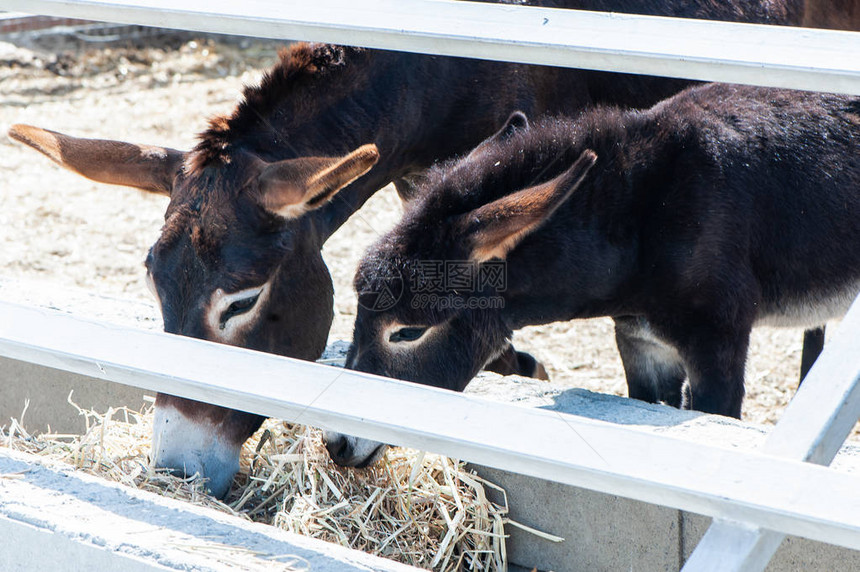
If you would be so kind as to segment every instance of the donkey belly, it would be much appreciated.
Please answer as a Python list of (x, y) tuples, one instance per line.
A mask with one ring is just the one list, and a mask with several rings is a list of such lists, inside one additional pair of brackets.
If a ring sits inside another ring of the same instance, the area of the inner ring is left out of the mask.
[[(756, 317), (756, 324), (783, 327), (816, 327), (844, 315), (860, 291), (860, 203), (851, 189), (857, 188), (853, 181), (834, 189), (825, 201), (813, 192), (795, 194), (787, 197), (782, 207), (772, 204), (772, 209), (759, 211), (757, 225), (763, 230), (753, 242), (752, 269), (760, 289), (761, 300)], [(795, 211), (804, 213), (802, 217), (792, 215)]]
[(830, 320), (841, 318), (847, 311), (851, 304), (860, 292), (860, 278), (842, 286), (826, 292), (810, 292), (802, 295), (786, 296), (778, 300), (764, 302), (756, 318), (755, 325), (782, 327), (797, 327), (810, 328), (819, 326)]

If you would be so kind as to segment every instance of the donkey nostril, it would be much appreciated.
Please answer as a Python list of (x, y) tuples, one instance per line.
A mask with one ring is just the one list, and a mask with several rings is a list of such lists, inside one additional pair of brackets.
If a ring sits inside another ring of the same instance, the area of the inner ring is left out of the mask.
[(166, 464), (161, 463), (157, 464), (157, 468), (167, 469), (167, 472), (171, 475), (183, 479), (187, 479), (199, 477), (202, 469), (195, 463), (188, 464), (184, 462), (180, 467), (178, 464), (172, 463)]
[(345, 438), (341, 435), (337, 435), (335, 436), (326, 436), (324, 439), (326, 448), (330, 453), (335, 454), (337, 451), (338, 453), (345, 443)]
[(351, 457), (353, 453), (353, 448), (349, 438), (343, 435), (337, 435), (326, 439), (326, 447), (331, 457), (337, 464), (341, 465)]
[(344, 438), (342, 445), (338, 449), (337, 454), (338, 458), (344, 459), (348, 456), (350, 452), (350, 448), (348, 443)]

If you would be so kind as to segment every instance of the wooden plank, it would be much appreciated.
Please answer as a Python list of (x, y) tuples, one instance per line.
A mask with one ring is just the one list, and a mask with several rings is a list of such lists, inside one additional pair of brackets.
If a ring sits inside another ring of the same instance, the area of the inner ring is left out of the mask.
[(51, 311), (0, 303), (0, 355), (242, 410), (327, 428), (371, 439), (428, 450), (506, 470), (716, 517), (748, 522), (769, 529), (853, 548), (860, 549), (860, 478), (813, 465), (675, 439), (599, 421), (541, 410), (504, 405), (452, 392), (198, 340), (89, 321)]
[(0, 0), (0, 9), (190, 30), (280, 39), (313, 40), (377, 48), (530, 63), (833, 92), (860, 94), (860, 33), (715, 22), (543, 8), (429, 0), (322, 0), (286, 3), (269, 0), (211, 0), (205, 3), (188, 0)]
[[(860, 417), (860, 296), (858, 296), (836, 333), (813, 366), (798, 392), (762, 447), (762, 453), (828, 466)], [(700, 542), (683, 568), (684, 572), (752, 572), (764, 570), (784, 538), (784, 534), (739, 523), (715, 521)]]

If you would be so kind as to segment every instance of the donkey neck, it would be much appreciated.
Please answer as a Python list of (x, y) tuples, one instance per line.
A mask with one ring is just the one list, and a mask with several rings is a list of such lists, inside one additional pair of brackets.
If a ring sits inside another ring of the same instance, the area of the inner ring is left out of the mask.
[(380, 151), (380, 162), (367, 174), (340, 192), (336, 200), (313, 214), (326, 236), (335, 230), (376, 191), (390, 182), (421, 172), (438, 160), (468, 151), (482, 138), (496, 129), (512, 109), (525, 107), (521, 90), (514, 88), (488, 94), (476, 93), (476, 81), (481, 85), (504, 80), (501, 76), (509, 74), (512, 81), (522, 81), (511, 64), (386, 51), (311, 45), (310, 51), (340, 50), (342, 59), (292, 81), (277, 81), (276, 75), (284, 64), (272, 70), (261, 86), (246, 91), (245, 100), (233, 116), (243, 116), (245, 132), (235, 135), (240, 146), (270, 161), (301, 156), (330, 156), (344, 154), (364, 144), (375, 143)]
[[(628, 286), (639, 277), (641, 232), (648, 222), (642, 219), (650, 201), (658, 200), (662, 189), (660, 184), (671, 165), (669, 160), (674, 143), (669, 140), (657, 146), (661, 151), (651, 155), (641, 154), (639, 140), (649, 140), (654, 150), (653, 134), (647, 132), (648, 122), (639, 124), (634, 117), (624, 130), (625, 136), (619, 136), (620, 131), (605, 128), (583, 146), (596, 150), (599, 159), (582, 184), (548, 221), (510, 253), (507, 264), (508, 280), (504, 312), (506, 322), (514, 329), (527, 325), (580, 318), (623, 315), (636, 312), (639, 303)], [(632, 118), (631, 113), (620, 117)]]
[[(242, 100), (231, 114), (213, 119), (192, 154), (190, 163), (198, 172), (211, 165), (217, 167), (233, 164), (242, 155), (254, 156), (270, 162), (301, 157), (326, 157), (342, 156), (366, 143), (375, 143), (381, 152), (381, 160), (370, 172), (343, 191), (335, 202), (340, 209), (323, 208), (310, 214), (323, 236), (327, 236), (372, 194), (402, 172), (409, 159), (398, 140), (413, 140), (415, 127), (423, 120), (421, 101), (411, 101), (423, 91), (403, 89), (403, 85), (414, 85), (421, 66), (406, 64), (404, 55), (396, 52), (374, 51), (323, 44), (300, 43), (281, 53), (281, 61), (264, 75), (259, 85), (245, 87)], [(332, 225), (330, 210), (343, 210), (342, 219)]]
[(564, 223), (557, 220), (523, 241), (509, 256), (507, 263), (507, 289), (503, 313), (504, 320), (512, 329), (572, 319), (624, 314), (632, 310), (623, 295), (624, 287), (637, 267), (636, 237), (631, 236), (619, 241), (609, 236), (602, 221), (574, 215)]

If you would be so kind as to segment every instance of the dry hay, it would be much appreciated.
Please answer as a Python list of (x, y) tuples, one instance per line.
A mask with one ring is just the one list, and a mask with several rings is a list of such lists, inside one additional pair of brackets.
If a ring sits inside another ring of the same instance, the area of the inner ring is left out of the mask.
[[(217, 509), (240, 517), (420, 567), (438, 570), (506, 570), (505, 525), (514, 525), (551, 540), (562, 540), (509, 521), (505, 491), (466, 470), (463, 463), (443, 456), (402, 448), (390, 448), (381, 462), (366, 470), (342, 469), (331, 462), (323, 444), (321, 430), (270, 420), (244, 445), (240, 472), (227, 499), (222, 502), (206, 494), (200, 481), (180, 478), (150, 467), (149, 456), (152, 421), (152, 406), (138, 412), (124, 408), (110, 409), (103, 415), (79, 407), (70, 401), (86, 419), (86, 432), (83, 436), (49, 433), (31, 436), (14, 418), (7, 432), (0, 432), (0, 445), (70, 464), (82, 471), (162, 495)], [(502, 505), (487, 499), (487, 489), (496, 491)]]

